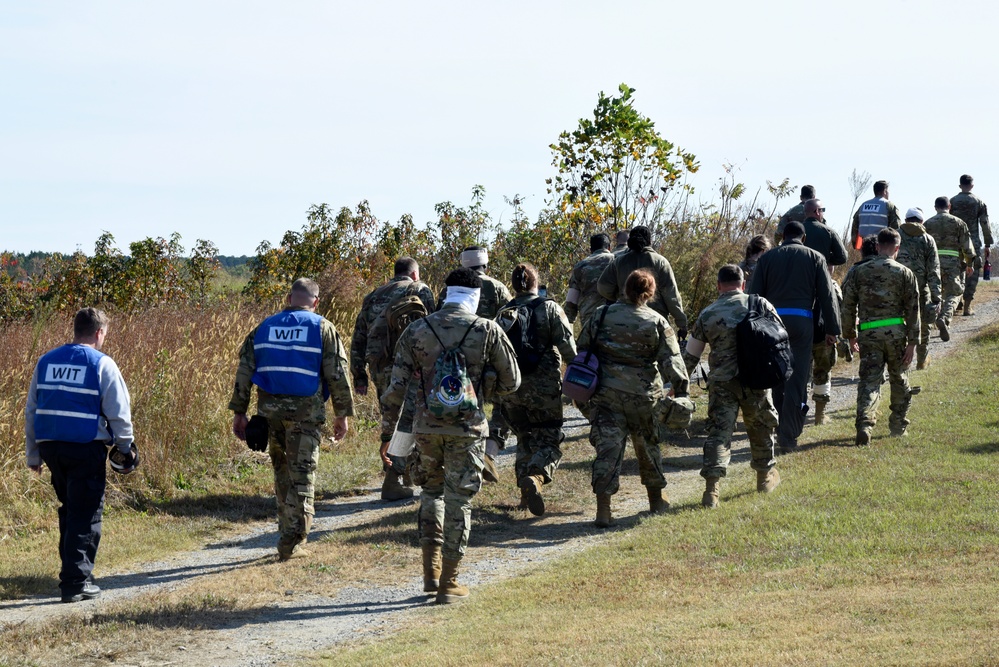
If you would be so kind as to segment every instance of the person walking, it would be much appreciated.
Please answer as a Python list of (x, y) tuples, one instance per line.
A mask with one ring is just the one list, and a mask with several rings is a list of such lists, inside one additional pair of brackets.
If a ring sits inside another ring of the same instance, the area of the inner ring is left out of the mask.
[(738, 265), (742, 271), (744, 276), (744, 280), (747, 285), (751, 282), (752, 273), (754, 272), (760, 257), (766, 252), (771, 249), (770, 243), (766, 237), (762, 235), (755, 235), (746, 246), (744, 259)]
[(584, 329), (587, 325), (589, 319), (598, 307), (607, 303), (598, 290), (598, 281), (607, 265), (614, 259), (614, 254), (609, 251), (610, 239), (607, 234), (599, 233), (591, 237), (590, 242), (591, 253), (574, 266), (570, 275), (564, 311), (569, 323), (575, 322), (577, 314)]
[(538, 294), (538, 274), (533, 265), (521, 263), (513, 269), (511, 279), (516, 295), (500, 312), (497, 319), (509, 336), (516, 352), (522, 380), (518, 390), (500, 399), (499, 406), (505, 420), (517, 439), (515, 467), (518, 486), (521, 490), (520, 509), (528, 509), (537, 517), (546, 512), (541, 488), (550, 483), (562, 457), (560, 445), (564, 439), (561, 367), (563, 360), (572, 360), (576, 354), (573, 332), (562, 309), (553, 301)]
[(946, 342), (950, 340), (949, 328), (958, 302), (964, 294), (966, 275), (971, 275), (976, 254), (966, 223), (959, 218), (949, 213), (951, 207), (949, 198), (942, 196), (935, 199), (936, 214), (925, 222), (926, 231), (932, 236), (937, 246), (941, 278), (941, 307), (935, 323), (942, 341)]
[(783, 231), (787, 223), (792, 221), (805, 222), (805, 202), (817, 198), (815, 186), (809, 185), (803, 185), (800, 190), (800, 201), (781, 216), (778, 222), (775, 232), (774, 243), (778, 245), (783, 241)]
[(286, 298), (287, 307), (264, 321), (249, 333), (241, 348), (233, 393), (228, 407), (233, 413), (233, 432), (238, 439), (245, 441), (252, 387), (257, 386), (257, 411), (268, 423), (268, 452), (272, 463), (278, 511), (279, 538), (276, 550), (281, 561), (308, 555), (304, 547), (314, 516), (315, 473), (320, 453), (321, 429), (326, 420), (325, 401), (331, 400), (335, 413), (333, 424), (334, 441), (346, 437), (349, 417), (354, 414), (346, 351), (334, 324), (317, 313), (319, 286), (309, 278), (298, 278)]
[(612, 525), (611, 497), (619, 490), (621, 470), (627, 438), (631, 436), (637, 459), (642, 484), (646, 487), (652, 513), (665, 512), (669, 505), (663, 493), (666, 483), (663, 471), (659, 416), (664, 407), (665, 381), (669, 381), (674, 397), (688, 396), (688, 377), (676, 336), (664, 317), (646, 305), (658, 293), (654, 275), (649, 269), (631, 271), (625, 281), (622, 298), (617, 302), (599, 309), (579, 336), (578, 347), (592, 352), (600, 362), (599, 387), (589, 402), (590, 442), (596, 452), (592, 467), (592, 486), (597, 502), (595, 525), (602, 528)]
[[(388, 384), (394, 357), (394, 344), (400, 332), (393, 331), (386, 316), (388, 310), (392, 307), (399, 307), (404, 299), (416, 298), (422, 305), (423, 314), (433, 312), (435, 308), (434, 295), (429, 286), (420, 281), (419, 264), (411, 257), (402, 257), (395, 261), (393, 278), (364, 297), (361, 308), (356, 319), (350, 347), (351, 372), (355, 394), (362, 396), (367, 395), (369, 386), (369, 373), (377, 398)], [(415, 491), (389, 466), (383, 466), (384, 477), (381, 492), (382, 500), (398, 500), (413, 497)], [(403, 411), (400, 422), (403, 432), (409, 432), (412, 422), (412, 409)]]
[(849, 280), (845, 282), (842, 309), (842, 328), (854, 351), (861, 354), (859, 373), (855, 445), (868, 445), (876, 422), (881, 386), (887, 369), (891, 390), (890, 398), (891, 414), (889, 420), (891, 436), (906, 436), (909, 422), (907, 415), (912, 396), (906, 370), (912, 361), (920, 331), (920, 310), (917, 278), (910, 270), (896, 261), (900, 239), (897, 230), (885, 228), (878, 233), (878, 256), (862, 265), (855, 266)]
[(881, 229), (886, 227), (898, 229), (901, 222), (901, 217), (896, 205), (889, 200), (889, 183), (883, 179), (875, 182), (873, 188), (875, 197), (862, 203), (854, 215), (851, 233), (855, 249), (860, 249), (863, 238), (871, 234), (877, 234)]
[(798, 447), (797, 441), (802, 431), (807, 407), (806, 396), (812, 361), (811, 356), (814, 338), (814, 318), (819, 312), (824, 322), (826, 342), (833, 346), (840, 331), (838, 305), (825, 259), (819, 253), (804, 245), (805, 230), (803, 224), (793, 221), (785, 227), (783, 244), (763, 255), (754, 274), (750, 292), (765, 298), (774, 305), (788, 332), (793, 355), (793, 372), (788, 381), (773, 390), (774, 403), (780, 415), (779, 442), (782, 453), (789, 453)]
[(971, 271), (966, 277), (963, 299), (963, 316), (975, 315), (972, 306), (984, 261), (989, 259), (991, 248), (994, 242), (990, 226), (986, 204), (972, 192), (974, 180), (969, 174), (963, 174), (959, 180), (960, 192), (950, 199), (951, 213), (965, 222), (976, 254)]
[(458, 601), (469, 596), (468, 588), (457, 582), (458, 570), (467, 547), (471, 526), (471, 500), (481, 487), (485, 442), (488, 432), (484, 403), (517, 390), (522, 380), (512, 345), (496, 321), (476, 316), (483, 278), (470, 268), (452, 270), (445, 280), (446, 292), (440, 310), (409, 325), (398, 342), (389, 385), (381, 397), (383, 435), (393, 431), (411, 382), (415, 380), (417, 391), (413, 429), (423, 477), (418, 522), (423, 559), (424, 592), (436, 592), (436, 602), (444, 604)]
[(938, 250), (934, 239), (926, 230), (923, 224), (924, 215), (920, 208), (910, 208), (906, 213), (906, 218), (900, 229), (900, 244), (896, 259), (900, 263), (910, 269), (916, 277), (920, 296), (921, 327), (916, 350), (917, 370), (923, 370), (929, 363), (928, 346), (930, 324), (936, 320), (940, 309), (941, 297), (941, 277)]
[(92, 574), (102, 534), (102, 520), (106, 483), (106, 463), (109, 446), (118, 450), (128, 470), (138, 465), (138, 456), (133, 440), (129, 392), (119, 369), (111, 357), (100, 352), (108, 335), (109, 320), (103, 311), (88, 306), (76, 312), (73, 321), (73, 342), (48, 351), (36, 364), (28, 390), (25, 412), (25, 446), (27, 467), (39, 475), (45, 465), (51, 471), (51, 482), (58, 500), (60, 573), (59, 582), (62, 603), (73, 603), (99, 597), (102, 591), (94, 582)]
[[(706, 481), (701, 505), (711, 508), (718, 507), (720, 478), (725, 477), (731, 457), (731, 441), (740, 408), (750, 443), (750, 467), (757, 472), (757, 491), (768, 493), (780, 483), (780, 476), (775, 467), (774, 448), (774, 431), (778, 423), (778, 414), (771, 400), (771, 390), (750, 389), (739, 378), (736, 326), (748, 315), (750, 296), (743, 291), (744, 277), (740, 267), (729, 264), (719, 270), (717, 284), (718, 298), (701, 312), (691, 329), (684, 357), (688, 375), (697, 367), (705, 346), (709, 346), (707, 438), (704, 442), (701, 475)], [(772, 320), (781, 321), (775, 309), (766, 299), (760, 298), (760, 307)]]

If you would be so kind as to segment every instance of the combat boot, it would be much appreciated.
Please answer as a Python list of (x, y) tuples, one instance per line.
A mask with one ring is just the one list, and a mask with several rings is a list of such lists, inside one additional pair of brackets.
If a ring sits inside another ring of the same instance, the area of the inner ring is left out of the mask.
[(855, 446), (867, 446), (870, 444), (870, 440), (871, 434), (869, 430), (865, 429), (861, 429), (857, 431), (855, 442)]
[(424, 592), (437, 592), (439, 589), (442, 566), (442, 561), (441, 546), (434, 543), (422, 544), (424, 581)]
[(386, 470), (381, 492), (381, 500), (392, 501), (406, 499), (414, 497), (416, 491), (411, 487), (403, 486), (400, 481), (399, 474), (391, 470)]
[(967, 299), (964, 305), (963, 316), (972, 316), (976, 313), (972, 307), (972, 299)]
[(717, 508), (719, 504), (719, 488), (720, 478), (716, 477), (709, 477), (705, 479), (706, 483), (705, 490), (702, 499), (702, 506), (709, 508)]
[(962, 298), (957, 305), (955, 309), (955, 313), (963, 311), (964, 307), (964, 302), (963, 298)]
[(936, 320), (937, 329), (940, 333), (940, 339), (945, 343), (950, 340), (950, 329), (947, 328), (947, 324), (942, 315)]
[(647, 490), (650, 506), (650, 513), (654, 514), (665, 513), (669, 508), (669, 501), (663, 497), (662, 489), (658, 488), (647, 488)]
[(436, 599), (436, 604), (448, 604), (460, 601), (466, 599), (469, 595), (469, 589), (457, 582), (457, 578), (460, 560), (455, 560), (444, 558), (442, 562), (439, 584)]
[(815, 425), (821, 425), (825, 423), (826, 419), (824, 414), (827, 402), (823, 401), (816, 400), (815, 405), (814, 421)]
[(486, 454), (484, 458), (484, 465), (482, 473), (483, 480), (488, 483), (495, 483), (499, 481), (499, 473), (494, 461), (490, 455)]
[(896, 428), (895, 426), (890, 429), (890, 436), (895, 437), (907, 437), (908, 435), (907, 427)]
[(929, 364), (930, 360), (930, 356), (925, 348), (921, 347), (917, 347), (917, 361), (916, 370), (924, 370)]
[(526, 495), (527, 507), (532, 514), (539, 517), (545, 513), (545, 503), (541, 493), (544, 481), (542, 475), (530, 475), (522, 478), (519, 483), (519, 486)]
[(781, 481), (780, 475), (777, 469), (773, 467), (766, 471), (760, 470), (757, 471), (757, 491), (761, 493), (769, 493), (779, 485)]
[(614, 523), (611, 510), (611, 494), (597, 494), (596, 498), (597, 504), (597, 510), (594, 525), (599, 528), (606, 528), (612, 526)]

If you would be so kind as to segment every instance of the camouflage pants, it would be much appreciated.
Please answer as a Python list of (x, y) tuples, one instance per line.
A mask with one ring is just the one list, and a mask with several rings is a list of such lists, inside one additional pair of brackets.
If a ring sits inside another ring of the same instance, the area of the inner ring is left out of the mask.
[(907, 372), (902, 366), (902, 360), (907, 342), (904, 335), (898, 334), (889, 338), (882, 334), (876, 339), (864, 337), (863, 332), (859, 340), (860, 356), (856, 424), (857, 431), (865, 430), (869, 432), (876, 424), (882, 386), (886, 367), (890, 386), (890, 404), (891, 414), (889, 423), (892, 430), (902, 430), (910, 423), (906, 416), (911, 402)]
[(656, 400), (645, 395), (628, 394), (612, 389), (599, 389), (590, 401), (590, 442), (595, 450), (595, 459), (592, 466), (592, 487), (595, 494), (615, 494), (619, 489), (619, 481), (627, 439), (630, 433), (638, 462), (642, 484), (648, 488), (659, 489), (666, 487), (660, 444)]
[(981, 240), (973, 236), (971, 240), (976, 253), (976, 257), (971, 275), (966, 276), (965, 287), (963, 296), (965, 303), (974, 299), (981, 273), (981, 267), (983, 264), (983, 245)]
[(492, 414), (489, 420), (489, 439), (496, 441), (499, 449), (505, 449), (507, 439), (512, 432), (498, 401), (493, 406)]
[(815, 403), (828, 403), (830, 399), (831, 384), (830, 373), (836, 362), (837, 356), (835, 346), (828, 346), (824, 340), (818, 343), (814, 343), (812, 349), (812, 379), (813, 399)]
[(920, 335), (917, 344), (917, 351), (921, 359), (926, 356), (928, 349), (930, 326), (936, 319), (936, 307), (933, 303), (923, 300), (925, 295), (921, 293), (920, 298)]
[[(405, 433), (412, 433), (415, 413), (415, 403), (417, 392), (417, 387), (415, 383), (410, 383), (407, 393), (399, 418), (396, 428)], [(392, 365), (378, 373), (372, 372), (371, 384), (372, 384), (376, 393), (376, 399), (380, 399), (381, 394), (390, 384), (391, 379)]]
[(416, 448), (419, 453), (421, 470), (427, 479), (422, 486), (418, 519), (419, 536), (422, 544), (441, 544), (444, 558), (458, 560), (465, 554), (471, 526), (471, 500), (482, 486), (482, 473), (484, 454), (484, 440), (476, 436), (436, 435), (417, 433), (416, 438)]
[(311, 526), (314, 514), (314, 480), (319, 457), (321, 437), (319, 423), (272, 419), (270, 420), (269, 453), (274, 471), (275, 493), (278, 507), (279, 547), (290, 548), (305, 541)]
[(731, 441), (740, 407), (750, 443), (751, 469), (768, 471), (775, 463), (774, 455), (775, 429), (778, 424), (778, 414), (771, 401), (770, 390), (754, 390), (746, 388), (736, 380), (726, 382), (710, 384), (707, 423), (707, 437), (703, 447), (703, 466), (700, 474), (704, 477), (725, 477), (731, 456)]
[(959, 258), (940, 257), (942, 295), (940, 316), (946, 324), (950, 324), (957, 304), (964, 294), (965, 286), (965, 271), (961, 267)]
[(530, 475), (542, 475), (546, 484), (550, 482), (563, 456), (559, 446), (565, 438), (561, 427), (563, 420), (561, 394), (536, 394), (532, 392), (524, 396), (514, 395), (503, 397), (501, 405), (502, 414), (517, 439), (517, 446), (515, 466), (517, 480)]

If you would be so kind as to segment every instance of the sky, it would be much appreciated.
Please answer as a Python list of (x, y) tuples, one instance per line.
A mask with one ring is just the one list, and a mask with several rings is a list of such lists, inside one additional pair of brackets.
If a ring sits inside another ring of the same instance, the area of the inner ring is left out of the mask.
[(408, 212), (418, 224), (433, 220), (436, 202), (468, 205), (474, 184), (486, 187), (486, 207), (496, 220), (509, 220), (512, 211), (503, 198), (520, 195), (531, 218), (548, 202), (545, 180), (555, 174), (549, 145), (593, 111), (599, 91), (612, 94), (623, 81), (635, 89), (635, 108), (653, 120), (662, 136), (697, 156), (701, 169), (692, 179), (698, 198), (712, 202), (727, 163), (752, 193), (770, 181), (815, 184), (833, 227), (845, 227), (853, 200), (847, 180), (854, 169), (891, 181), (890, 198), (904, 211), (912, 205), (931, 211), (935, 196), (956, 194), (959, 175), (970, 172), (984, 201), (999, 201), (997, 36), (999, 5), (975, 0), (953, 5), (929, 1), (745, 2), (724, 1), (674, 2), (507, 1), (502, 3), (432, 2), (23, 2), (0, 0), (0, 250), (91, 251), (99, 234), (109, 230), (124, 251), (133, 240), (179, 233), (188, 249), (199, 239), (213, 240), (223, 255), (251, 254), (264, 239), (276, 244), (287, 229), (301, 229), (310, 204), (353, 207), (365, 199), (378, 219), (393, 221)]

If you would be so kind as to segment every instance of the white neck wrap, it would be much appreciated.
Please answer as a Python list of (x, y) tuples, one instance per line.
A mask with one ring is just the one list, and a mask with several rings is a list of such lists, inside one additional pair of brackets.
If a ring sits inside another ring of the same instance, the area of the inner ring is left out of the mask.
[(448, 286), (445, 298), (443, 303), (456, 303), (473, 315), (476, 314), (480, 295), (480, 289), (456, 286)]

